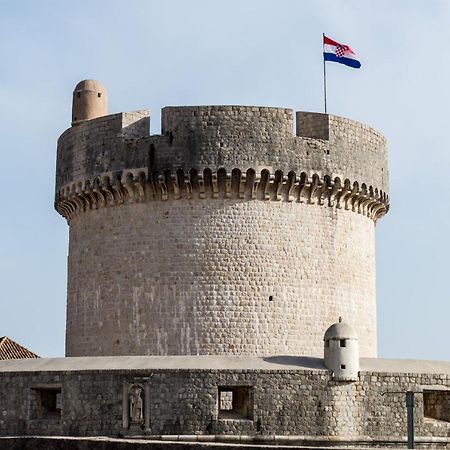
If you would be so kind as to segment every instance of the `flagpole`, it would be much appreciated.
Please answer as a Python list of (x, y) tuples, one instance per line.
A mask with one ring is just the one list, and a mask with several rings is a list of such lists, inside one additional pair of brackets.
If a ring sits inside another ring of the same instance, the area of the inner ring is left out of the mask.
[[(323, 55), (323, 69), (324, 87), (324, 111), (326, 115), (327, 113), (327, 95), (326, 76), (326, 68), (325, 59)], [(325, 35), (323, 32), (323, 40), (324, 42)]]

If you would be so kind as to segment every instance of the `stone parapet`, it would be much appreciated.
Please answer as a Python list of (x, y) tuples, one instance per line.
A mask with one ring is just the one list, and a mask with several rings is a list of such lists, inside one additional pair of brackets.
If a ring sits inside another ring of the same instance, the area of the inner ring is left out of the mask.
[(217, 197), (268, 200), (297, 201), (350, 209), (376, 220), (387, 212), (389, 207), (386, 145), (383, 137), (369, 127), (350, 120), (324, 114), (297, 112), (297, 136), (292, 135), (293, 119), (292, 110), (281, 108), (226, 106), (168, 107), (162, 109), (162, 135), (149, 136), (149, 118), (146, 112), (116, 114), (85, 122), (64, 132), (58, 143), (56, 194), (55, 205), (57, 210), (69, 219), (79, 211), (131, 201), (162, 200), (184, 198), (213, 198)]
[(86, 180), (94, 179), (104, 173), (113, 171), (118, 173), (125, 168), (133, 165), (132, 156), (126, 153), (126, 143), (127, 139), (143, 137), (149, 134), (150, 124), (149, 111), (137, 111), (129, 113), (119, 113), (81, 122), (74, 127), (68, 129), (58, 138), (56, 174), (56, 191), (58, 192), (63, 186), (80, 183)]
[[(416, 441), (421, 446), (449, 448), (450, 417), (440, 419), (431, 417), (427, 392), (446, 394), (450, 381), (448, 369), (441, 373), (442, 363), (436, 362), (436, 372), (426, 373), (419, 372), (362, 370), (358, 380), (352, 383), (331, 381), (329, 371), (319, 368), (299, 367), (293, 357), (288, 368), (254, 369), (218, 368), (190, 369), (177, 367), (172, 369), (154, 367), (135, 369), (135, 358), (127, 358), (132, 368), (110, 369), (100, 361), (96, 370), (82, 368), (85, 359), (81, 359), (78, 370), (49, 370), (54, 365), (50, 359), (46, 361), (48, 370), (5, 372), (0, 363), (0, 386), (3, 394), (17, 391), (22, 395), (4, 395), (0, 404), (0, 436), (129, 436), (172, 441), (216, 442), (294, 444), (314, 447), (337, 446), (366, 447), (401, 446), (406, 444), (407, 423), (405, 399), (405, 391), (416, 391), (414, 422)], [(145, 427), (134, 429), (127, 419), (131, 419), (129, 397), (123, 395), (124, 386), (143, 386), (142, 397), (143, 423)], [(235, 418), (227, 418), (221, 399), (224, 388), (245, 401), (245, 409), (233, 407)], [(40, 399), (53, 390), (59, 397), (59, 411), (40, 411)], [(449, 403), (445, 396), (441, 396), (443, 406)], [(170, 358), (161, 365), (168, 367)]]

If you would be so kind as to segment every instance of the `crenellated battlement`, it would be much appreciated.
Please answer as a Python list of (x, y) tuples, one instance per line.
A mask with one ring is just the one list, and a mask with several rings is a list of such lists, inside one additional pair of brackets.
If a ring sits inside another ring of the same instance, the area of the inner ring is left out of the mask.
[(293, 201), (353, 210), (376, 220), (388, 211), (389, 206), (387, 160), (385, 139), (373, 129), (348, 119), (324, 114), (296, 112), (296, 136), (293, 135), (293, 113), (291, 109), (279, 108), (234, 106), (196, 106), (192, 107), (166, 107), (162, 109), (162, 135), (149, 135), (150, 119), (148, 111), (114, 114), (84, 122), (63, 132), (58, 142), (57, 174), (55, 208), (68, 219), (79, 211), (133, 201), (217, 198), (228, 198)]

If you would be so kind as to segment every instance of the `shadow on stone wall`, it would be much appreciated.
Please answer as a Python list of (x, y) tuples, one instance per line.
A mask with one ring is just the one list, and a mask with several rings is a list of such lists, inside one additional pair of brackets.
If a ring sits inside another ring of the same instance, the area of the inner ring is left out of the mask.
[(322, 358), (306, 357), (302, 357), (283, 355), (268, 357), (263, 358), (264, 361), (275, 364), (286, 365), (290, 365), (308, 369), (326, 369)]
[[(214, 450), (222, 450), (241, 449), (252, 450), (263, 449), (292, 450), (296, 449), (309, 450), (316, 450), (320, 447), (266, 445), (261, 446), (257, 445), (226, 444), (218, 443), (180, 442), (162, 442), (154, 441), (148, 442), (140, 440), (123, 440), (108, 438), (81, 438), (59, 437), (52, 438), (40, 437), (0, 437), (0, 450), (199, 450), (203, 449)], [(330, 447), (326, 446), (327, 450), (337, 450), (337, 447)], [(358, 450), (358, 447), (352, 447), (352, 450)], [(395, 450), (392, 446), (389, 450)]]

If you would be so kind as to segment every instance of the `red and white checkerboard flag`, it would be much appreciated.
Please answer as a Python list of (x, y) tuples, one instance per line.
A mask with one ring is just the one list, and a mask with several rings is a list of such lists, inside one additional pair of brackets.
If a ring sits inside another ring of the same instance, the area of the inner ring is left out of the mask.
[(358, 60), (353, 50), (347, 45), (339, 43), (323, 35), (323, 49), (324, 61), (328, 61), (337, 62), (353, 68), (360, 68), (362, 64)]

